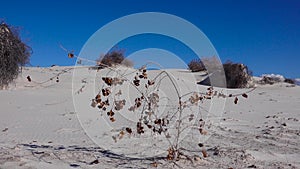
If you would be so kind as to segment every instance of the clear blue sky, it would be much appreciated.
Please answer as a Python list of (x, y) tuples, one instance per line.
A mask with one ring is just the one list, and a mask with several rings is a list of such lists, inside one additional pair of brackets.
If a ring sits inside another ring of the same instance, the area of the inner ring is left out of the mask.
[[(6, 0), (1, 2), (0, 18), (12, 25), (21, 27), (22, 39), (32, 47), (34, 52), (31, 58), (31, 64), (34, 66), (49, 66), (53, 64), (62, 65), (73, 65), (74, 61), (67, 58), (65, 52), (59, 47), (59, 43), (63, 44), (66, 48), (74, 50), (78, 54), (84, 44), (91, 35), (101, 27), (113, 20), (126, 15), (139, 12), (161, 12), (173, 14), (183, 18), (194, 24), (202, 30), (212, 42), (219, 54), (222, 61), (231, 60), (235, 62), (242, 62), (249, 66), (256, 76), (265, 73), (276, 73), (293, 78), (300, 77), (300, 0), (234, 0), (214, 1), (186, 0), (182, 1), (162, 0), (140, 1), (142, 0), (122, 0), (92, 1), (88, 0), (82, 1), (32, 1), (28, 0), (24, 1), (10, 1)], [(120, 43), (119, 48), (126, 48), (126, 55), (145, 47), (156, 47), (171, 50), (168, 46), (163, 44), (166, 39), (160, 42), (158, 37), (148, 37), (137, 37), (136, 41), (130, 40), (125, 44)], [(188, 63), (194, 56), (186, 52), (182, 52), (183, 57)], [(150, 39), (147, 43), (135, 43), (141, 39)], [(185, 50), (182, 46), (176, 50)], [(171, 51), (175, 53), (180, 54), (180, 51)]]

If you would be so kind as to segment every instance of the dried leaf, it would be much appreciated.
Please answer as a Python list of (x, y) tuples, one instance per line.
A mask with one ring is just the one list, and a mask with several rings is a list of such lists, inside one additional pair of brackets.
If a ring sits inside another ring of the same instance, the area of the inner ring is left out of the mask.
[(127, 127), (126, 130), (129, 134), (132, 134), (132, 129)]
[(94, 109), (95, 108), (97, 104), (97, 103), (93, 98), (91, 105)]
[(119, 135), (119, 139), (122, 139), (125, 133), (123, 130), (121, 131), (120, 131)]
[(133, 82), (135, 86), (139, 86), (140, 84), (140, 80), (136, 79), (133, 81)]
[(245, 93), (241, 95), (245, 98), (248, 98), (248, 95)]
[(74, 56), (74, 54), (72, 53), (68, 53), (68, 58), (73, 58)]
[(160, 120), (162, 119), (156, 119), (154, 122), (154, 124), (160, 125), (162, 121)]
[(31, 77), (29, 76), (27, 76), (27, 79), (30, 83), (31, 81)]
[(102, 89), (102, 94), (103, 96), (107, 96), (112, 92), (108, 89), (110, 88), (104, 88), (106, 89)]
[(236, 96), (234, 102), (236, 105), (238, 102), (238, 98)]
[(202, 154), (204, 158), (208, 157), (207, 151), (204, 149), (202, 149)]
[(101, 101), (101, 95), (99, 94), (97, 94), (95, 98), (96, 103), (100, 103)]
[(202, 128), (199, 129), (200, 133), (200, 134), (205, 135), (207, 135), (207, 131)]
[(111, 117), (114, 116), (115, 113), (111, 110), (108, 112), (107, 111), (107, 115)]
[(116, 136), (112, 136), (112, 137), (116, 144), (117, 140)]
[(148, 85), (150, 86), (155, 84), (155, 82), (150, 80), (148, 80)]
[(113, 85), (112, 84), (112, 78), (108, 77), (102, 77), (102, 80), (109, 86)]
[(115, 101), (115, 110), (118, 110), (116, 111), (123, 109), (124, 106), (126, 102), (125, 98), (124, 100)]
[(156, 162), (154, 162), (150, 165), (153, 167), (158, 167), (158, 163)]
[(102, 109), (104, 106), (105, 105), (104, 102), (101, 102), (98, 106), (99, 109)]
[(162, 120), (162, 126), (167, 126), (169, 124), (169, 120), (164, 118)]
[(115, 122), (115, 118), (114, 117), (110, 117), (110, 120), (111, 122)]

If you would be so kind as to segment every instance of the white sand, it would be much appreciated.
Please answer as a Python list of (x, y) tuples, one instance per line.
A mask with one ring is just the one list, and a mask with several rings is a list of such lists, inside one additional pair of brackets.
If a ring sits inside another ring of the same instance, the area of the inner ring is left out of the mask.
[[(108, 168), (151, 168), (154, 160), (130, 158), (121, 154), (127, 154), (131, 151), (143, 153), (141, 148), (139, 152), (139, 147), (151, 145), (151, 143), (128, 137), (115, 144), (110, 135), (93, 138), (93, 133), (86, 133), (86, 130), (93, 131), (97, 134), (106, 131), (105, 124), (101, 124), (99, 119), (93, 119), (88, 122), (85, 115), (93, 113), (100, 114), (97, 109), (91, 108), (90, 101), (93, 97), (89, 94), (94, 94), (94, 90), (99, 90), (93, 88), (96, 71), (85, 68), (78, 69), (74, 83), (74, 90), (72, 90), (72, 67), (55, 67), (51, 68), (26, 68), (13, 85), (7, 90), (0, 91), (0, 168)], [(220, 123), (214, 123), (208, 131), (211, 136), (204, 142), (209, 156), (204, 159), (199, 149), (189, 155), (196, 155), (192, 162), (188, 160), (180, 160), (174, 164), (159, 158), (155, 160), (158, 164), (158, 168), (172, 168), (176, 167), (191, 168), (273, 168), (300, 168), (300, 87), (282, 83), (272, 85), (258, 86), (257, 89), (248, 94), (248, 99), (240, 97), (237, 105), (233, 103), (233, 99), (227, 99), (225, 107), (219, 115), (222, 115)], [(207, 87), (196, 85), (196, 81), (204, 78), (199, 74), (193, 74), (183, 70), (168, 70), (173, 76), (182, 93), (197, 89), (205, 91)], [(248, 89), (232, 89), (227, 92), (235, 94), (244, 92)], [(51, 81), (48, 79), (65, 70), (59, 77), (59, 83), (55, 82), (56, 78)], [(106, 74), (107, 70), (102, 70), (97, 74), (98, 82), (100, 77)], [(159, 71), (151, 71), (148, 76), (153, 77)], [(99, 147), (88, 135), (98, 142), (104, 147)], [(28, 82), (26, 78), (29, 74), (33, 82)], [(170, 87), (161, 83), (165, 91)], [(135, 149), (131, 147), (128, 149), (127, 145), (136, 145)], [(176, 97), (169, 93), (164, 93), (170, 97)], [(135, 93), (128, 94), (130, 100)], [(82, 98), (80, 106), (76, 102)], [(166, 152), (159, 157), (166, 157)], [(123, 86), (124, 92), (129, 89)], [(102, 148), (112, 148), (107, 151)], [(75, 99), (75, 108), (72, 100)], [(162, 141), (161, 146), (167, 143)], [(152, 155), (146, 152), (145, 156)]]

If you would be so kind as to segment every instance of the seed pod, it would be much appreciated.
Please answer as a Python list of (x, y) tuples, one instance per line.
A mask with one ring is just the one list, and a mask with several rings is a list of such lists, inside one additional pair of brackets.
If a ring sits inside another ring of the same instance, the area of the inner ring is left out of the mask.
[(108, 77), (103, 77), (102, 80), (109, 86), (113, 85), (112, 84), (112, 78)]
[(204, 149), (202, 149), (202, 154), (204, 158), (208, 157), (207, 151)]
[(127, 127), (126, 130), (129, 134), (132, 134), (132, 129)]
[(157, 162), (153, 162), (151, 165), (152, 167), (156, 167), (157, 168), (158, 167), (158, 163)]
[(105, 88), (107, 89), (102, 89), (102, 92), (103, 96), (107, 96), (112, 92), (108, 89), (110, 88)]
[(245, 93), (241, 95), (245, 98), (248, 98), (248, 95)]
[(107, 111), (107, 115), (112, 117), (112, 115), (113, 117), (115, 113), (111, 110), (108, 112)]
[(238, 98), (236, 96), (234, 102), (236, 105), (238, 102)]
[(100, 103), (101, 101), (101, 95), (99, 94), (97, 94), (95, 98), (96, 103)]
[(27, 79), (30, 83), (31, 81), (31, 77), (29, 76), (27, 76)]
[(160, 125), (162, 121), (161, 119), (156, 119), (154, 122), (154, 124)]
[(68, 53), (68, 58), (73, 58), (74, 56), (74, 54), (72, 53)]
[(135, 86), (139, 86), (140, 84), (140, 80), (136, 79), (133, 81), (133, 82)]
[(154, 85), (155, 82), (153, 81), (148, 80), (148, 84), (149, 86)]
[(91, 105), (94, 109), (95, 108), (97, 104), (97, 103), (93, 98)]
[(110, 121), (113, 122), (115, 122), (115, 118), (111, 117), (110, 116)]

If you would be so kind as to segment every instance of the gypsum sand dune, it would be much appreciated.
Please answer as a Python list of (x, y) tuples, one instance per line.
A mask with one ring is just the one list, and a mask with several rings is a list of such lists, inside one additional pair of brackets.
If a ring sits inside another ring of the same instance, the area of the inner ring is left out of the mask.
[[(121, 154), (101, 148), (88, 137), (77, 118), (78, 114), (74, 109), (72, 98), (72, 73), (71, 69), (59, 76), (59, 82), (47, 80), (67, 68), (63, 67), (55, 67), (51, 68), (26, 68), (22, 74), (8, 90), (0, 91), (1, 108), (0, 129), (0, 168), (104, 168), (124, 168), (128, 167), (139, 168), (146, 168), (153, 167), (156, 161), (158, 168), (182, 167), (187, 168), (255, 168), (300, 168), (299, 160), (299, 142), (300, 138), (299, 119), (300, 87), (286, 87), (288, 84), (282, 83), (273, 85), (259, 86), (253, 92), (249, 93), (249, 99), (240, 99), (236, 106), (232, 100), (228, 99), (220, 122), (212, 127), (209, 131), (212, 135), (204, 142), (209, 157), (204, 158), (199, 150), (192, 153), (192, 160), (180, 160), (174, 164), (163, 159), (163, 154), (155, 159), (139, 158), (130, 158)], [(188, 88), (193, 88), (193, 83), (190, 78), (186, 80), (186, 74), (180, 71), (172, 70), (171, 72)], [(86, 72), (95, 71), (82, 68), (82, 77), (78, 78), (77, 87), (82, 86), (84, 81), (89, 83), (93, 82), (94, 77), (86, 74)], [(242, 93), (244, 89), (229, 90), (233, 93)], [(25, 77), (30, 75), (34, 82), (28, 82)], [(107, 142), (114, 144), (111, 138), (107, 138)], [(125, 144), (132, 139), (124, 139)], [(37, 82), (46, 82), (41, 85)]]

